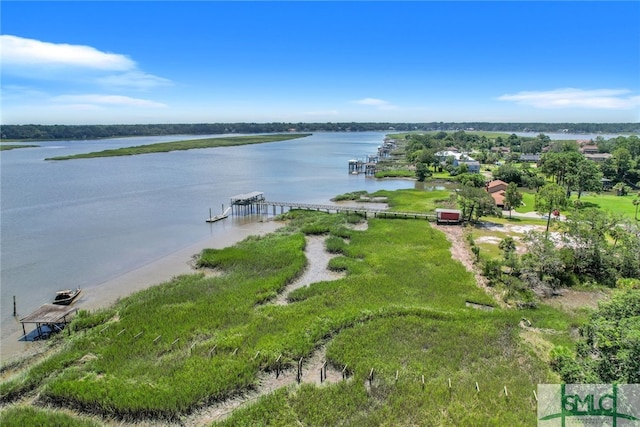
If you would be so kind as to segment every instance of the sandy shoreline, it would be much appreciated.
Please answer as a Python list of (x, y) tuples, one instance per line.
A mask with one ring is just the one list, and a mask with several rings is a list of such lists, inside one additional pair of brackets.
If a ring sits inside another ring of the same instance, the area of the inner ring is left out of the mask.
[[(74, 303), (78, 309), (93, 311), (99, 309), (109, 307), (120, 298), (125, 297), (133, 293), (164, 282), (178, 275), (195, 272), (191, 265), (193, 256), (200, 253), (202, 249), (209, 248), (219, 249), (230, 246), (252, 235), (264, 235), (274, 231), (282, 226), (282, 222), (268, 221), (259, 221), (232, 227), (229, 231), (187, 247), (109, 280), (92, 287), (84, 289), (79, 300)], [(42, 351), (46, 346), (46, 341), (40, 342), (27, 342), (19, 341), (22, 335), (22, 327), (17, 318), (10, 334), (3, 336), (0, 342), (0, 362), (5, 364), (19, 358)]]

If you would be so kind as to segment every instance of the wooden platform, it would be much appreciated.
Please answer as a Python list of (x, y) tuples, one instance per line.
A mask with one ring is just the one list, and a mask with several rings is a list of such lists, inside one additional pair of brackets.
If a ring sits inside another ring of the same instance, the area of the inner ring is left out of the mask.
[(285, 210), (299, 209), (308, 210), (324, 211), (328, 213), (356, 213), (361, 214), (366, 218), (370, 216), (380, 218), (396, 218), (419, 219), (424, 219), (434, 221), (436, 218), (435, 214), (427, 214), (423, 213), (407, 212), (390, 211), (386, 209), (376, 209), (364, 207), (360, 207), (333, 205), (326, 205), (284, 202), (265, 201), (255, 203), (259, 208), (259, 212), (267, 213), (270, 206), (275, 216), (276, 207), (280, 207), (280, 213), (284, 213)]
[(38, 336), (42, 337), (43, 334), (41, 328), (42, 325), (65, 325), (69, 323), (69, 319), (73, 313), (77, 312), (78, 308), (62, 305), (44, 304), (26, 317), (20, 319), (20, 323), (22, 324), (24, 336), (26, 335), (25, 324), (35, 324), (38, 332)]

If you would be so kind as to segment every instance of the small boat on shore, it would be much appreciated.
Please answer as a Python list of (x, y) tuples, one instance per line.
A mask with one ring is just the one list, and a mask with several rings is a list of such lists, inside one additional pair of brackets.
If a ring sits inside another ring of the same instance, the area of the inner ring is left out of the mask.
[(81, 292), (80, 288), (75, 289), (69, 289), (65, 290), (57, 291), (54, 299), (53, 304), (62, 305), (68, 305), (72, 302), (78, 297)]

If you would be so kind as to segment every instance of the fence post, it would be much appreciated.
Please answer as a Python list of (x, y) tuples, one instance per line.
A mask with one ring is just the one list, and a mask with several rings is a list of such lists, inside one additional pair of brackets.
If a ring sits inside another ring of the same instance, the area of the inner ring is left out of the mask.
[(277, 357), (276, 362), (276, 379), (278, 379), (280, 371), (280, 360), (282, 356), (282, 354), (281, 354)]
[(301, 382), (302, 372), (302, 364), (303, 358), (301, 357), (298, 362), (297, 378), (297, 382), (299, 383)]

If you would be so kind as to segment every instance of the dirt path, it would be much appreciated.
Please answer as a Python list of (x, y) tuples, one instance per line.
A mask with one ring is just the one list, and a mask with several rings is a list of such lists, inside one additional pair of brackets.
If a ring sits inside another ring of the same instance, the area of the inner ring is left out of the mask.
[(494, 298), (499, 305), (504, 306), (502, 299), (498, 293), (492, 288), (488, 286), (487, 280), (481, 273), (473, 262), (473, 255), (469, 249), (465, 241), (464, 230), (462, 226), (446, 225), (433, 225), (433, 227), (443, 232), (451, 244), (451, 250), (452, 258), (461, 262), (469, 272), (473, 273), (477, 283), (483, 290), (494, 297)]
[[(220, 421), (228, 417), (236, 409), (250, 405), (263, 396), (283, 387), (291, 386), (297, 383), (297, 367), (281, 372), (277, 379), (275, 373), (264, 373), (260, 375), (257, 388), (242, 395), (211, 406), (198, 411), (184, 420), (183, 426), (206, 426), (215, 421)], [(342, 380), (342, 372), (327, 366), (326, 370), (326, 377), (321, 381), (320, 373), (326, 358), (326, 347), (318, 349), (309, 359), (303, 361), (301, 383), (309, 383), (319, 385), (335, 383)], [(139, 423), (137, 427), (143, 427)]]
[[(109, 425), (121, 427), (129, 426), (142, 427), (209, 426), (212, 422), (224, 420), (236, 409), (252, 404), (260, 398), (280, 388), (295, 385), (297, 381), (297, 367), (295, 366), (280, 372), (277, 379), (275, 371), (268, 373), (264, 372), (259, 374), (256, 387), (252, 390), (218, 403), (202, 408), (185, 418), (179, 423), (164, 423), (156, 421), (140, 422), (132, 424), (122, 423), (113, 423)], [(326, 236), (306, 236), (305, 254), (308, 264), (302, 276), (284, 290), (273, 303), (277, 305), (287, 305), (287, 295), (294, 290), (321, 281), (337, 280), (344, 277), (344, 273), (338, 273), (328, 270), (328, 263), (335, 255), (326, 252), (324, 244)], [(320, 373), (326, 361), (326, 347), (322, 346), (307, 359), (303, 359), (302, 372), (300, 383), (309, 383), (318, 385), (335, 383), (342, 380), (342, 372), (329, 366), (324, 367), (322, 382)], [(355, 229), (366, 229), (366, 223), (358, 225)]]
[(324, 245), (325, 240), (325, 236), (307, 236), (306, 241), (305, 254), (308, 264), (302, 276), (293, 283), (287, 286), (285, 290), (279, 295), (273, 303), (277, 305), (283, 305), (287, 304), (287, 295), (294, 290), (311, 284), (316, 282), (323, 281), (337, 280), (345, 276), (344, 274), (328, 270), (328, 264), (331, 259), (336, 256), (327, 252)]
[(433, 225), (433, 227), (443, 232), (448, 240), (451, 244), (451, 250), (452, 258), (461, 262), (466, 268), (466, 269), (474, 274), (478, 283), (481, 287), (486, 288), (486, 280), (475, 268), (473, 260), (473, 255), (467, 246), (463, 231), (463, 227), (459, 226), (445, 225)]

